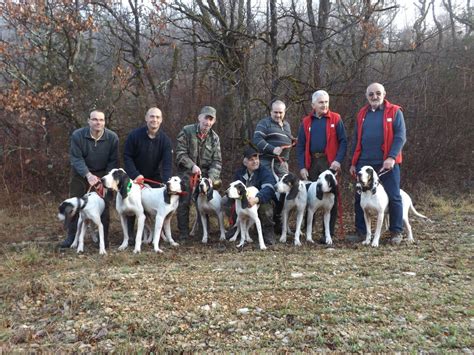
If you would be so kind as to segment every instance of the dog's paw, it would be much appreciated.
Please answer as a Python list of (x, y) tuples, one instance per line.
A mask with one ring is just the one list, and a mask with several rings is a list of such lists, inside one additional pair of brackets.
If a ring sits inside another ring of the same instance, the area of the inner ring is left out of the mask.
[(142, 251), (138, 248), (135, 248), (133, 251), (134, 254), (138, 254)]
[(314, 244), (314, 240), (310, 237), (311, 238), (306, 238), (306, 241), (309, 243)]
[(128, 246), (128, 242), (127, 244), (123, 244), (120, 246), (119, 246), (118, 250), (121, 251), (125, 250), (125, 248), (126, 250)]
[(101, 250), (99, 252), (100, 255), (106, 255), (107, 254), (105, 249)]
[(162, 251), (160, 248), (156, 248), (153, 250), (157, 253), (163, 253), (163, 249)]
[(379, 245), (378, 241), (376, 241), (374, 240), (371, 244), (372, 247), (378, 247)]
[(170, 242), (171, 246), (176, 247), (180, 246), (178, 245), (180, 244), (174, 241), (172, 241)]
[(294, 244), (296, 246), (300, 246), (303, 244), (298, 240), (297, 242), (296, 238)]
[(237, 246), (237, 248), (242, 248), (244, 245), (244, 243), (239, 243)]
[(219, 241), (225, 241), (226, 239), (225, 234), (223, 235), (221, 235), (219, 239)]
[(368, 241), (367, 239), (363, 241), (362, 244), (363, 245), (369, 245), (370, 243), (370, 238)]
[(286, 243), (287, 238), (285, 237), (287, 236), (282, 236), (281, 238), (280, 236), (279, 242), (282, 243)]
[(261, 245), (260, 248), (260, 250), (265, 250), (268, 248), (264, 245)]
[(332, 245), (333, 243), (332, 239), (330, 238), (326, 238), (326, 242), (325, 240), (326, 245)]
[(208, 240), (207, 238), (203, 238), (202, 241), (203, 244), (207, 244)]
[(231, 242), (235, 242), (237, 238), (237, 236), (235, 236), (231, 238), (227, 241)]

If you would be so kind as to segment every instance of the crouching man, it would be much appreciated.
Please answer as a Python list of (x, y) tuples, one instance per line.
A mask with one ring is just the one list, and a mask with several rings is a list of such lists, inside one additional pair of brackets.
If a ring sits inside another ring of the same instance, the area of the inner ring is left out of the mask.
[[(239, 180), (243, 182), (247, 187), (252, 186), (256, 187), (259, 191), (255, 198), (249, 197), (248, 202), (250, 206), (259, 204), (258, 214), (262, 225), (263, 235), (265, 244), (271, 245), (275, 244), (273, 213), (276, 198), (274, 187), (276, 183), (274, 176), (268, 169), (260, 165), (259, 153), (253, 148), (249, 147), (244, 152), (243, 166), (234, 174), (234, 181)], [(227, 214), (231, 216), (231, 223), (235, 223), (236, 219), (235, 209), (232, 205), (232, 201), (225, 196), (223, 202), (225, 211), (233, 210)], [(227, 234), (228, 237), (235, 233), (235, 228), (232, 228)]]

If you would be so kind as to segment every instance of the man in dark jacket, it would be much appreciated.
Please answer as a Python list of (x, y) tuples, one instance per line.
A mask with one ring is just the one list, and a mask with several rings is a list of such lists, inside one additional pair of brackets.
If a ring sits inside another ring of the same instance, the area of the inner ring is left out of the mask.
[[(128, 136), (125, 143), (124, 154), (124, 159), (125, 169), (130, 178), (136, 181), (142, 180), (145, 178), (164, 183), (168, 181), (172, 173), (172, 146), (170, 138), (160, 129), (163, 119), (161, 109), (154, 107), (148, 110), (145, 117), (146, 125), (132, 131)], [(135, 216), (128, 216), (129, 237), (129, 245), (135, 245), (133, 229), (135, 222)], [(157, 183), (151, 182), (146, 182), (152, 187), (158, 187)]]
[[(81, 197), (87, 192), (89, 188), (96, 185), (104, 175), (114, 168), (118, 168), (118, 137), (116, 133), (106, 128), (105, 127), (105, 116), (103, 112), (95, 110), (90, 113), (88, 121), (89, 126), (75, 130), (71, 136), (70, 145), (71, 181), (70, 179), (69, 193), (70, 197)], [(62, 248), (69, 248), (74, 240), (77, 229), (77, 223), (79, 215), (78, 213), (69, 224), (66, 239), (59, 246)], [(102, 217), (107, 221), (104, 225), (105, 244), (108, 248), (108, 220), (109, 216), (108, 204), (106, 200), (106, 208)]]
[[(248, 197), (249, 206), (252, 206), (256, 204), (260, 204), (258, 211), (259, 218), (262, 225), (263, 235), (265, 243), (271, 245), (275, 244), (273, 214), (275, 198), (275, 193), (274, 186), (276, 183), (274, 176), (266, 167), (260, 165), (259, 153), (254, 148), (250, 147), (244, 151), (243, 167), (236, 172), (234, 176), (234, 181), (239, 180), (243, 182), (247, 186), (253, 186), (260, 190), (259, 191), (255, 198)], [(236, 217), (234, 213), (233, 219), (234, 223)], [(228, 232), (229, 236), (233, 232)]]

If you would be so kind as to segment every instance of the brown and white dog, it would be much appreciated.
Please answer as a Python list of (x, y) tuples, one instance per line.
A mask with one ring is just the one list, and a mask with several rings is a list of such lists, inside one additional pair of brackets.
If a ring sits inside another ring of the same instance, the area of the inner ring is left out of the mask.
[[(207, 243), (208, 239), (208, 227), (207, 223), (209, 214), (213, 214), (217, 215), (220, 232), (220, 241), (224, 241), (226, 239), (225, 234), (224, 221), (223, 212), (221, 208), (221, 201), (222, 199), (218, 191), (214, 190), (212, 182), (209, 178), (201, 178), (195, 190), (193, 198), (195, 202), (198, 214), (197, 218), (200, 218), (202, 223), (203, 233), (202, 243)], [(199, 221), (196, 219), (190, 235), (194, 236)]]
[(226, 195), (231, 199), (234, 199), (236, 204), (237, 223), (237, 229), (234, 235), (230, 240), (234, 242), (239, 232), (241, 233), (241, 238), (240, 243), (236, 246), (242, 247), (246, 241), (250, 240), (249, 229), (254, 223), (256, 225), (260, 249), (263, 250), (267, 249), (264, 242), (261, 222), (258, 216), (258, 205), (249, 206), (247, 198), (256, 196), (259, 190), (255, 187), (247, 187), (239, 180), (238, 180), (231, 183), (229, 187), (226, 191)]
[[(364, 216), (367, 232), (365, 241), (361, 244), (368, 245), (370, 244), (374, 247), (378, 247), (383, 223), (384, 216), (388, 211), (389, 200), (386, 192), (380, 182), (378, 175), (371, 166), (363, 166), (357, 174), (357, 191), (361, 194), (360, 205), (364, 212)], [(427, 217), (417, 212), (409, 195), (400, 188), (400, 193), (402, 198), (403, 210), (403, 221), (407, 229), (408, 235), (408, 243), (414, 242), (413, 234), (408, 215), (410, 210), (416, 215), (422, 218), (429, 220)], [(371, 244), (371, 214), (376, 214), (377, 217), (374, 237)]]

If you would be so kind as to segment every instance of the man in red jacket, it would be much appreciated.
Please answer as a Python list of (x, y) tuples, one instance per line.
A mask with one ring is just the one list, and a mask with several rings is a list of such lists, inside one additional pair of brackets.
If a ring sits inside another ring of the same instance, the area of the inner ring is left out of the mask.
[[(347, 142), (345, 130), (342, 119), (338, 113), (329, 110), (329, 94), (323, 90), (318, 90), (312, 94), (312, 112), (303, 118), (298, 134), (297, 149), (297, 157), (301, 178), (305, 180), (316, 181), (320, 173), (329, 168), (335, 170), (340, 170), (341, 164), (345, 156), (347, 148)], [(334, 235), (334, 229), (337, 216), (337, 202), (336, 200), (334, 206), (331, 212), (330, 229), (331, 235)], [(324, 233), (319, 242), (325, 243)]]
[[(385, 99), (386, 93), (382, 84), (372, 83), (367, 88), (366, 95), (368, 102), (358, 113), (354, 133), (352, 148), (352, 163), (349, 171), (354, 177), (362, 166), (368, 165), (373, 167), (378, 173), (387, 172), (379, 177), (389, 199), (390, 230), (392, 234), (391, 243), (398, 244), (402, 241), (403, 221), (403, 207), (400, 192), (400, 164), (402, 160), (402, 149), (406, 141), (406, 131), (403, 113), (400, 106), (391, 103)], [(366, 229), (363, 211), (360, 205), (360, 195), (355, 193), (355, 219), (356, 235), (347, 237), (348, 241), (359, 242), (365, 240)]]

